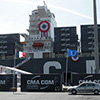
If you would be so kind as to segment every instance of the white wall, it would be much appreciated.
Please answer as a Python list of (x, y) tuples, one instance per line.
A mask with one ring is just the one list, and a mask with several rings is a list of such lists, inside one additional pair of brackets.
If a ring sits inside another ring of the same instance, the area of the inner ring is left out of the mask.
[(43, 53), (41, 52), (35, 52), (34, 54), (34, 58), (43, 58)]

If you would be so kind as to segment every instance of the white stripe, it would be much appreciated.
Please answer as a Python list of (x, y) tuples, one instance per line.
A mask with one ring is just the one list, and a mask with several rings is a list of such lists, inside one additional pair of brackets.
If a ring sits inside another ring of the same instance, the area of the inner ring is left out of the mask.
[(6, 66), (2, 66), (1, 64), (1, 67), (7, 69), (12, 70), (18, 72), (25, 74), (32, 74), (32, 73), (25, 71), (14, 68)]

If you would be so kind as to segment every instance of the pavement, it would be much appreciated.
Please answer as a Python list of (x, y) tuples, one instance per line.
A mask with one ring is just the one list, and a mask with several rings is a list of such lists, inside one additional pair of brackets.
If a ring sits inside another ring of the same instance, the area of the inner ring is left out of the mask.
[(100, 100), (100, 95), (86, 94), (72, 95), (67, 92), (20, 92), (20, 88), (19, 87), (17, 92), (0, 92), (0, 100), (76, 100), (74, 99), (81, 100)]

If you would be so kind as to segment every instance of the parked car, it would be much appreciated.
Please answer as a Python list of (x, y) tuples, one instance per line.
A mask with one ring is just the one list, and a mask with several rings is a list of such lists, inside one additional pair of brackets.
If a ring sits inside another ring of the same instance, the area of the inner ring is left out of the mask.
[(92, 82), (83, 82), (85, 83), (81, 83), (80, 85), (69, 87), (68, 90), (69, 91), (73, 94), (82, 93), (90, 93), (99, 94), (100, 90), (100, 85), (96, 83)]

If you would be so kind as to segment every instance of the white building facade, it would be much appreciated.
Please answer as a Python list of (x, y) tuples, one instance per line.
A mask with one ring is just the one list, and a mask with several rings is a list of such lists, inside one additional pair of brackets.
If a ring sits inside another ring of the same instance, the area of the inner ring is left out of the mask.
[(31, 15), (28, 17), (30, 17), (29, 24), (30, 22), (29, 29), (27, 30), (29, 33), (29, 35), (25, 37), (24, 52), (26, 53), (26, 57), (38, 58), (42, 58), (51, 57), (52, 55), (53, 49), (53, 45), (54, 29), (55, 25), (56, 27), (55, 15), (52, 13), (50, 11), (47, 7), (46, 5), (42, 6), (38, 6), (36, 10), (33, 10)]

